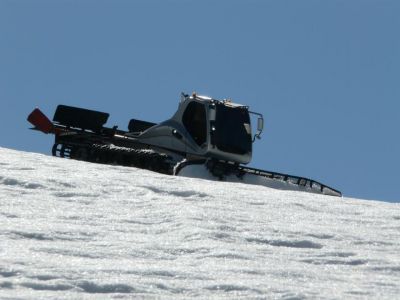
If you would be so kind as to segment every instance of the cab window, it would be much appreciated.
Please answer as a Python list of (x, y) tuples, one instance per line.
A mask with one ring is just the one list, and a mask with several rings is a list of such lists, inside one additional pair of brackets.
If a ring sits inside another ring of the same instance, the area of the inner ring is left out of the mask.
[(206, 133), (207, 129), (205, 108), (203, 104), (192, 101), (187, 107), (183, 115), (182, 120), (184, 125), (189, 133), (193, 139), (199, 146), (206, 142), (206, 138), (207, 134)]

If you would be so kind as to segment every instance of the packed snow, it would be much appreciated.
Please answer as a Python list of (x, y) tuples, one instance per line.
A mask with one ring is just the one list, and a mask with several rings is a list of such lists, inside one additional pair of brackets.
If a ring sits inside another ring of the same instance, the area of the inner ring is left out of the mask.
[(95, 164), (0, 148), (0, 299), (123, 298), (199, 298), (228, 299), (232, 298), (323, 299), (349, 299), (353, 298), (398, 299), (400, 294), (400, 204), (317, 195), (304, 192), (279, 190), (261, 186), (164, 175), (140, 169)]

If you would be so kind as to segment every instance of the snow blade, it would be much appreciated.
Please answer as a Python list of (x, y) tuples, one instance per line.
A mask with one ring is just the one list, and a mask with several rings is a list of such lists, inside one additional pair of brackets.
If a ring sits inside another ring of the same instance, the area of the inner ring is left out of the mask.
[(28, 117), (27, 119), (31, 124), (35, 126), (35, 128), (33, 129), (39, 130), (46, 134), (51, 133), (54, 131), (54, 127), (52, 123), (47, 117), (47, 116), (43, 114), (40, 110), (41, 109), (35, 108)]
[[(297, 190), (295, 187), (303, 191), (312, 192), (325, 195), (342, 197), (342, 193), (340, 191), (308, 178), (291, 175), (241, 166), (213, 160), (197, 159), (199, 160), (184, 160), (174, 167), (174, 175), (178, 175), (186, 167), (192, 165), (205, 165), (209, 172), (215, 177), (224, 180), (230, 175), (235, 175), (246, 183), (246, 176), (251, 175), (257, 176), (283, 183), (285, 185), (283, 189), (291, 190), (292, 189)], [(261, 183), (257, 181), (257, 184)]]
[(58, 105), (58, 106), (54, 115), (53, 121), (61, 125), (68, 127), (72, 127), (84, 129), (91, 130), (95, 132), (99, 132), (107, 121), (109, 114), (107, 113), (101, 112), (80, 108), (62, 105)]
[(302, 187), (307, 191), (313, 192), (317, 193), (331, 196), (342, 197), (342, 193), (339, 191), (333, 188), (314, 180), (308, 178), (302, 177), (270, 171), (262, 170), (248, 167), (240, 166), (239, 169), (242, 172), (246, 174), (251, 174), (275, 180), (279, 180), (288, 183), (286, 184)]

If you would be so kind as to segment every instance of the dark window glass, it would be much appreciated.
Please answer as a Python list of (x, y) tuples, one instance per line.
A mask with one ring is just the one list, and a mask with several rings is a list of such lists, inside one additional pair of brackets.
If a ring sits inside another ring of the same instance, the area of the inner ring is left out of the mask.
[(214, 124), (215, 130), (213, 134), (212, 142), (216, 145), (219, 150), (237, 154), (245, 154), (252, 151), (252, 141), (251, 134), (247, 131), (246, 126), (249, 128), (250, 122), (249, 114), (247, 109), (239, 107), (228, 107), (221, 104), (216, 106), (216, 119)]
[(182, 121), (187, 130), (193, 139), (199, 146), (206, 142), (207, 131), (206, 116), (204, 105), (197, 102), (191, 102), (187, 107), (183, 115)]

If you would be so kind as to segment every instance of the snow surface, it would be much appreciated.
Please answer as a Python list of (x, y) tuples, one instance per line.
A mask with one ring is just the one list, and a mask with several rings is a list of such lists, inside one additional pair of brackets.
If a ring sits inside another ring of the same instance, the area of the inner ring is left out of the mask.
[(300, 192), (279, 190), (261, 186), (169, 176), (138, 169), (87, 163), (0, 148), (0, 299), (30, 299), (167, 298), (206, 298), (349, 299), (353, 298), (400, 299), (400, 205), (396, 204), (326, 196)]

